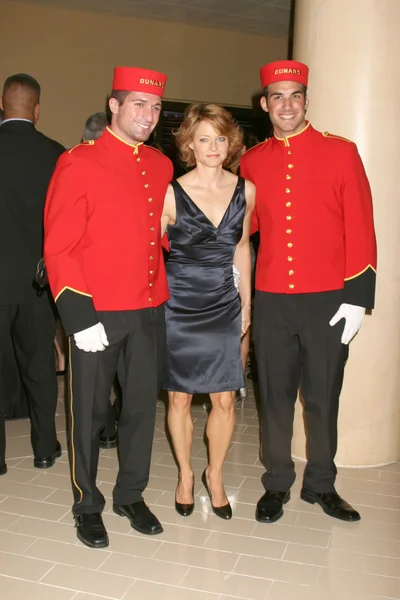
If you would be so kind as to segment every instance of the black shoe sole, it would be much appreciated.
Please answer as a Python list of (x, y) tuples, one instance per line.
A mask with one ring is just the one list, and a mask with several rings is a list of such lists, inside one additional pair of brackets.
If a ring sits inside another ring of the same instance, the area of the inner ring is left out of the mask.
[(82, 536), (81, 536), (78, 527), (77, 529), (77, 537), (81, 543), (90, 548), (95, 549), (100, 549), (105, 548), (109, 546), (109, 542), (108, 535), (105, 541), (100, 543), (92, 543), (87, 540)]
[(160, 524), (160, 528), (151, 531), (143, 529), (139, 527), (133, 522), (128, 514), (123, 510), (119, 507), (116, 507), (114, 504), (113, 508), (113, 512), (119, 516), (128, 518), (129, 521), (132, 528), (140, 533), (144, 534), (145, 535), (151, 535), (149, 536), (157, 535), (163, 532), (163, 528)]
[[(266, 523), (274, 523), (280, 519), (283, 515), (284, 513), (283, 508), (271, 519), (262, 519), (257, 516), (257, 510), (256, 513), (255, 518), (257, 522), (265, 524)], [(289, 491), (284, 501), (283, 500), (283, 505), (288, 503), (290, 499), (290, 491)]]
[(104, 440), (105, 441), (100, 440), (99, 444), (101, 449), (109, 449), (116, 448), (117, 446), (117, 442), (116, 437), (115, 439), (107, 440), (108, 441)]
[(342, 517), (330, 511), (325, 507), (313, 493), (306, 490), (301, 490), (300, 497), (302, 500), (312, 505), (317, 504), (321, 507), (325, 514), (333, 518), (346, 522), (357, 522), (361, 520), (361, 517), (359, 516), (355, 518), (350, 518)]
[(4, 475), (6, 474), (8, 469), (7, 470), (7, 465), (5, 464), (1, 467), (0, 468), (0, 476)]

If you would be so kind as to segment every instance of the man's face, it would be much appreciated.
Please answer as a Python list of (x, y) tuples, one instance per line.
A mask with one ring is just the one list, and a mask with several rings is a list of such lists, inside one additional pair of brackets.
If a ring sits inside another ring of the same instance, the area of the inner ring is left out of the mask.
[(305, 117), (308, 104), (308, 98), (306, 98), (300, 84), (292, 81), (283, 81), (268, 85), (268, 97), (261, 97), (261, 106), (264, 111), (269, 113), (270, 118), (274, 128), (274, 132), (277, 137), (283, 138), (300, 132), (305, 126)]
[(121, 106), (115, 98), (111, 98), (109, 102), (110, 109), (112, 113), (111, 128), (113, 132), (129, 143), (146, 142), (150, 135), (158, 123), (161, 111), (161, 98), (155, 95), (141, 92), (130, 92), (126, 97)]

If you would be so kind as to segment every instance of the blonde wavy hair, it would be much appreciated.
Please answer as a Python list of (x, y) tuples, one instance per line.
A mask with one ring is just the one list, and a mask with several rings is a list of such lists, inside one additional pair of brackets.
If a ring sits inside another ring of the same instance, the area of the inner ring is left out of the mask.
[(240, 127), (235, 121), (230, 112), (224, 108), (214, 103), (193, 103), (185, 110), (184, 119), (178, 131), (174, 133), (175, 134), (181, 160), (187, 167), (194, 167), (196, 163), (193, 150), (190, 148), (197, 126), (202, 122), (207, 120), (219, 135), (225, 136), (228, 140), (228, 155), (224, 162), (224, 167), (228, 168), (232, 165), (237, 163), (240, 158), (243, 144), (243, 133)]

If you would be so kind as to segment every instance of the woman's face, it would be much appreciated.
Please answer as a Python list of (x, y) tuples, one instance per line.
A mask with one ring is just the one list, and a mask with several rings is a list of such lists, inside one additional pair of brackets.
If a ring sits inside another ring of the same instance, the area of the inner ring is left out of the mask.
[(227, 157), (229, 149), (229, 141), (227, 137), (218, 133), (208, 121), (201, 121), (197, 126), (195, 130), (192, 142), (189, 146), (193, 151), (196, 162), (204, 165), (208, 167), (218, 167), (223, 164)]

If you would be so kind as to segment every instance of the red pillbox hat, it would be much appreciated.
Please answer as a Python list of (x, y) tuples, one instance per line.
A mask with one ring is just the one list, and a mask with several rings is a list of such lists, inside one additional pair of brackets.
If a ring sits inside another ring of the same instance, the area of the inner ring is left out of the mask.
[(167, 78), (167, 76), (161, 73), (151, 70), (134, 67), (115, 67), (112, 89), (120, 91), (132, 91), (150, 93), (161, 97), (163, 96)]
[(268, 85), (276, 82), (285, 81), (294, 81), (302, 84), (307, 87), (309, 68), (304, 64), (300, 62), (292, 60), (286, 60), (282, 61), (278, 61), (267, 64), (260, 69), (261, 87), (264, 88)]

